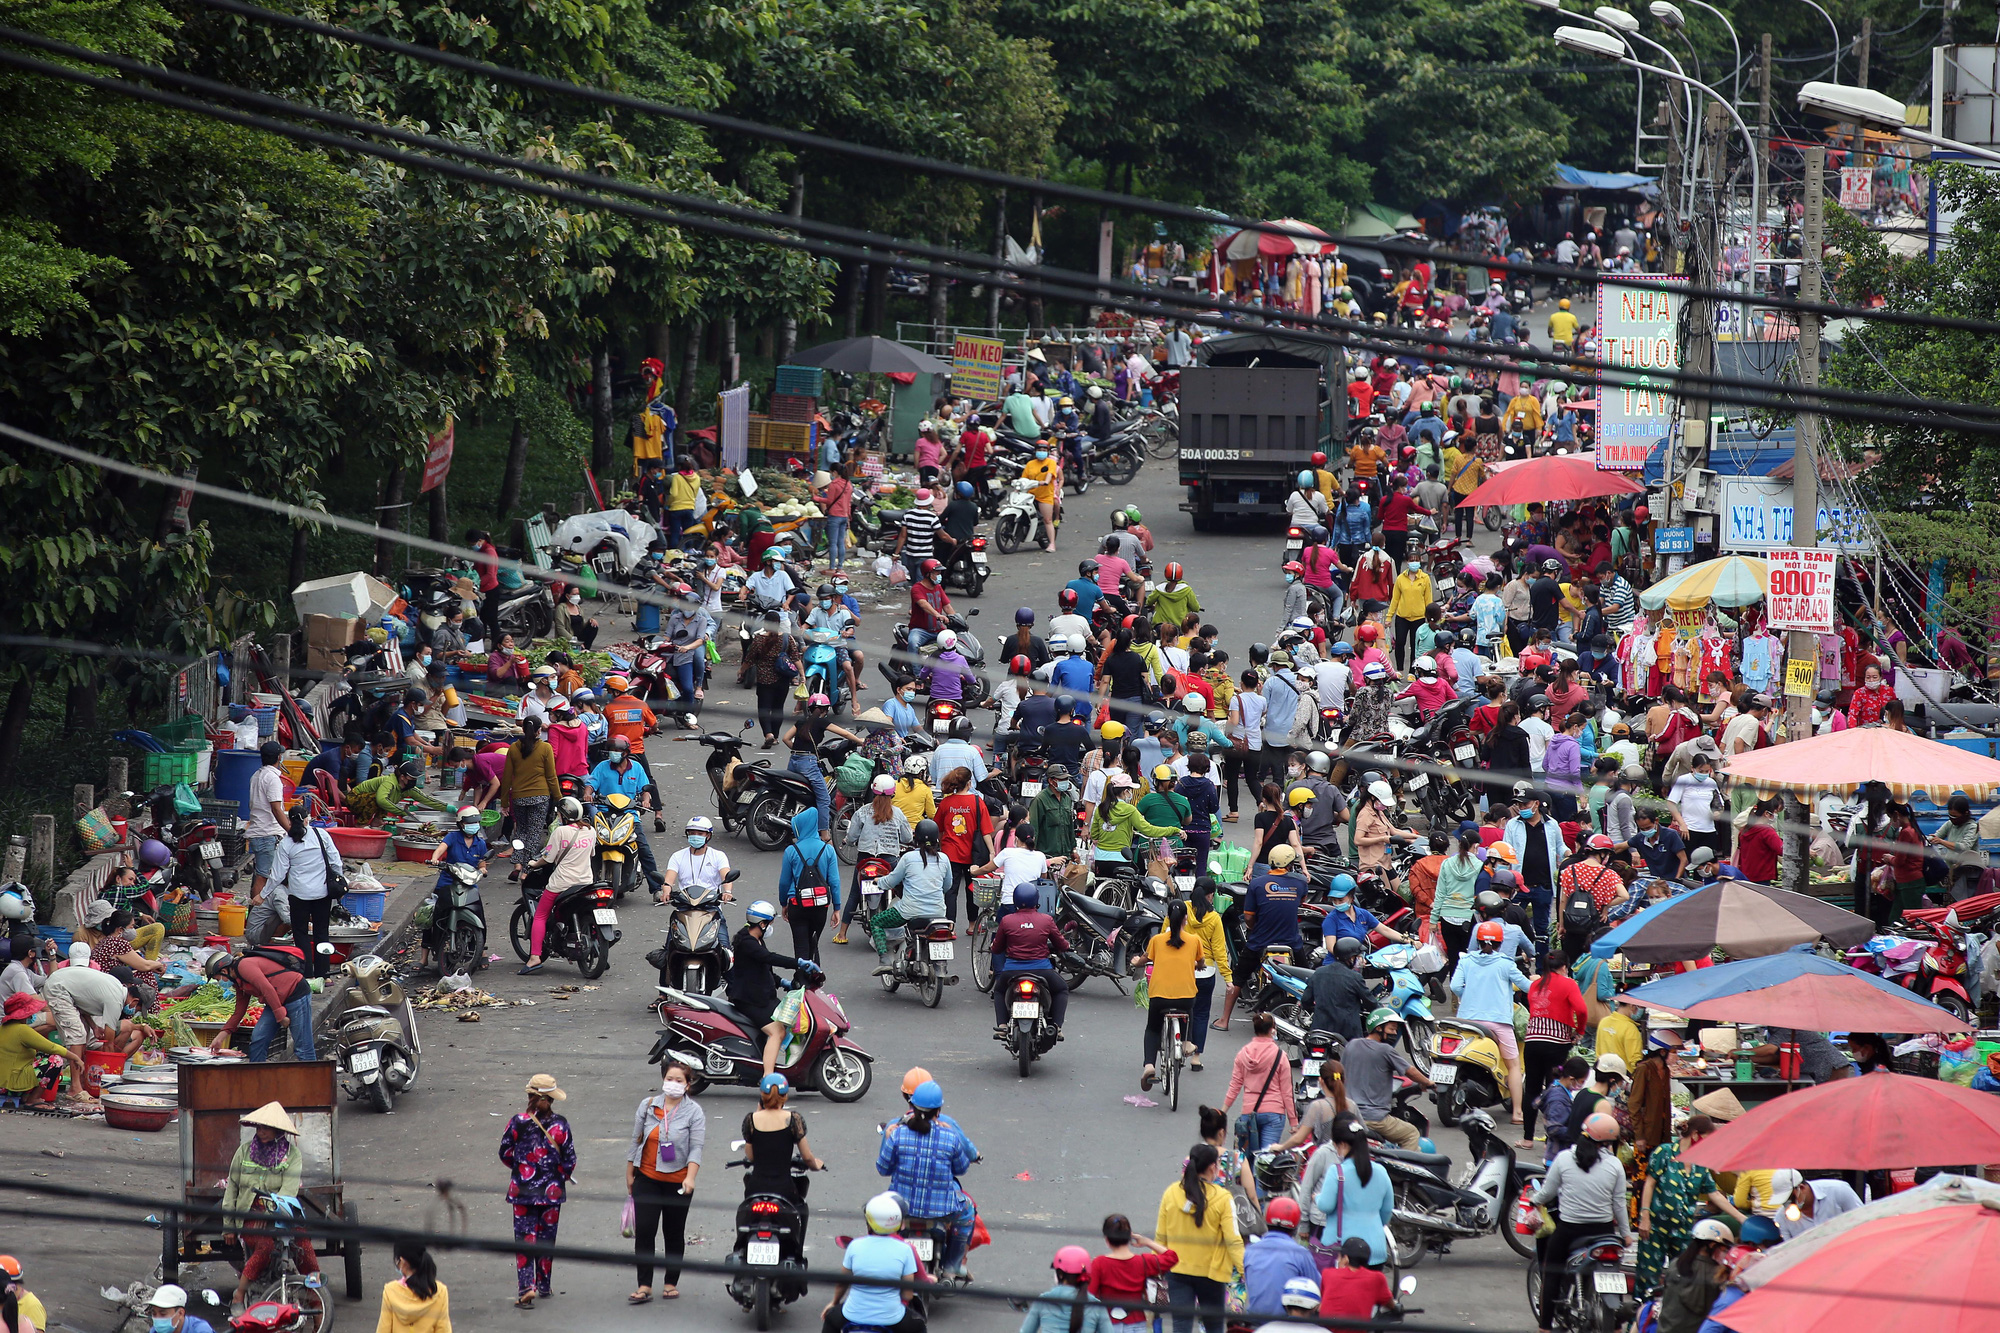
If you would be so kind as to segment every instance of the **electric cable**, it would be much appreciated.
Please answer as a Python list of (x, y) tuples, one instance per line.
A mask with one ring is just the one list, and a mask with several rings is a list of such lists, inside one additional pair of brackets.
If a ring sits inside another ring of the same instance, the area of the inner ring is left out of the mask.
[[(0, 51), (0, 63), (342, 151), (350, 151), (471, 181), (742, 240), (866, 262), (881, 258), (875, 250), (938, 250), (824, 224), (704, 201), (522, 159), (510, 158), (368, 122), (351, 122), (370, 135), (420, 143), (434, 151), (502, 163), (512, 169), (554, 180), (575, 180), (596, 191), (674, 198), (715, 211), (764, 221), (771, 231), (619, 203), (594, 193), (537, 185), (505, 174), (465, 167), (433, 157), (404, 153), (258, 116)], [(1122, 301), (1106, 292), (1107, 283), (1077, 274), (1073, 286), (986, 268), (963, 268), (906, 259), (903, 266), (941, 277), (993, 283), (1021, 292), (1099, 304), (1160, 317), (1230, 328), (1230, 312), (1259, 313), (1262, 308), (1224, 304), (1211, 298), (1166, 297), (1143, 287), (1144, 301)], [(1657, 381), (1708, 383), (1709, 400), (1763, 407), (1786, 406), (1797, 398), (1773, 399), (1758, 382), (1676, 370), (1643, 368), (1537, 349), (1533, 358), (1498, 350), (1498, 357), (1452, 356), (1453, 364), (1513, 373), (1525, 361), (1571, 364), (1599, 375), (1627, 376), (1612, 387), (1641, 388), (1676, 397), (1679, 391)], [(1393, 354), (1429, 347), (1478, 347), (1440, 334), (1299, 314), (1286, 322), (1367, 331), (1373, 337), (1335, 337), (1297, 329), (1292, 336), (1329, 345)], [(2000, 435), (2000, 409), (1976, 404), (1909, 402), (1890, 396), (1824, 386), (1810, 392), (1831, 402), (1869, 401), (1960, 412), (1991, 413), (1990, 426), (1961, 425), (1961, 430)], [(1820, 414), (1916, 428), (1935, 424), (1922, 416), (1822, 406)], [(871, 238), (871, 248), (858, 250), (823, 242), (810, 242), (781, 233), (808, 229), (846, 232)], [(327, 121), (348, 121), (335, 113), (280, 102), (289, 113)], [(147, 76), (193, 83), (192, 77), (136, 65)], [(122, 59), (78, 51), (79, 57), (110, 64)], [(228, 95), (270, 101), (262, 95), (234, 89)], [(967, 262), (985, 264), (991, 257), (966, 254)], [(1197, 303), (1201, 309), (1170, 309)]]
[[(230, 0), (197, 0), (201, 5), (256, 21), (364, 46), (561, 97), (572, 97), (619, 109), (666, 117), (710, 128), (861, 159), (901, 169), (1195, 223), (1206, 229), (1227, 225), (1266, 234), (1324, 240), (1325, 236), (1262, 220), (1239, 218), (1213, 210), (980, 168), (870, 146), (547, 77), (360, 30)], [(1659, 275), (1620, 274), (1438, 249), (1385, 237), (1354, 242), (1391, 254), (1546, 277), (1564, 277), (1611, 285), (1686, 292), (1691, 295), (1811, 313), (2000, 334), (2000, 322), (1802, 302), (1781, 296), (1761, 297), (1728, 288), (1663, 288)]]

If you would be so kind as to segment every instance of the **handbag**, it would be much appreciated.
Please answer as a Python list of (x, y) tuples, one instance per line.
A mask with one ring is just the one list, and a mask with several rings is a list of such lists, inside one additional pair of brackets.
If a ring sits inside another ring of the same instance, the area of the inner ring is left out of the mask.
[[(1253, 1141), (1255, 1130), (1254, 1112), (1247, 1110), (1238, 1115), (1233, 1127), (1237, 1146), (1246, 1156), (1256, 1150)], [(1278, 1059), (1274, 1056), (1271, 1066), (1255, 1100), (1261, 1104), (1275, 1075)]]
[(329, 854), (330, 836), (324, 829), (315, 829), (316, 841), (321, 855), (326, 878), (327, 896), (335, 898), (345, 895), (349, 887), (342, 862)]

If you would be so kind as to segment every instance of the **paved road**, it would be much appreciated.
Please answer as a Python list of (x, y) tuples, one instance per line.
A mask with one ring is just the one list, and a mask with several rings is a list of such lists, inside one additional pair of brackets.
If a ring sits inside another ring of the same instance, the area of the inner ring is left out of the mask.
[[(866, 974), (874, 958), (864, 947), (826, 948), (831, 979), (877, 1063), (874, 1089), (853, 1107), (799, 1097), (815, 1149), (835, 1166), (812, 1182), (811, 1261), (835, 1263), (832, 1232), (855, 1229), (861, 1203), (881, 1186), (872, 1166), (879, 1123), (900, 1108), (896, 1087), (905, 1068), (921, 1062), (944, 1083), (948, 1104), (986, 1155), (967, 1180), (996, 1239), (972, 1258), (980, 1282), (1038, 1291), (1048, 1285), (1047, 1259), (1060, 1243), (1094, 1244), (1102, 1216), (1122, 1210), (1150, 1233), (1161, 1193), (1195, 1139), (1196, 1103), (1219, 1103), (1247, 1023), (1211, 1042), (1206, 1073), (1194, 1076), (1179, 1113), (1136, 1105), (1142, 1013), (1098, 979), (1082, 987), (1071, 1006), (1067, 1040), (1022, 1081), (991, 1034), (989, 1001), (965, 982), (931, 1012), (907, 991), (888, 997)], [(653, 981), (640, 956), (658, 941), (658, 915), (642, 905), (624, 910), (625, 937), (599, 990), (555, 996), (550, 988), (580, 980), (560, 963), (534, 979), (513, 976), (511, 958), (481, 979), (498, 995), (534, 999), (535, 1006), (488, 1011), (478, 1025), (428, 1021), (422, 1084), (388, 1117), (350, 1108), (341, 1118), (344, 1167), (366, 1219), (420, 1226), (434, 1220), (431, 1180), (450, 1177), (470, 1205), (474, 1234), (509, 1234), (495, 1143), (530, 1074), (554, 1072), (571, 1094), (563, 1109), (578, 1134), (582, 1167), (562, 1224), (562, 1241), (618, 1249), (624, 1156), (635, 1102), (658, 1085), (644, 1060), (656, 1029), (644, 1009)], [(1236, 659), (1252, 638), (1270, 638), (1279, 608), (1274, 533), (1197, 537), (1181, 513), (1171, 464), (1150, 463), (1134, 484), (1072, 500), (1060, 555), (996, 555), (981, 622), (1010, 621), (1013, 607), (1032, 604), (1044, 618), (1114, 503), (1138, 502), (1160, 543), (1154, 560), (1181, 559)], [(635, 1279), (627, 1268), (558, 1266), (557, 1297), (527, 1317), (513, 1312), (510, 1260), (447, 1255), (440, 1264), (461, 1327), (559, 1325), (621, 1331), (689, 1320), (701, 1330), (750, 1326), (714, 1277), (687, 1277), (681, 1301), (632, 1309), (623, 1302)], [(16, 1176), (46, 1169), (50, 1176), (157, 1195), (173, 1190), (173, 1139), (15, 1117)], [(150, 1267), (152, 1235), (72, 1220), (0, 1247), (45, 1256), (36, 1286), (76, 1329), (108, 1328), (104, 1304), (84, 1298), (108, 1280), (122, 1284)], [(1521, 1263), (1493, 1238), (1417, 1269), (1424, 1320), (1503, 1329), (1529, 1328)], [(711, 1128), (689, 1253), (717, 1259), (728, 1251), (738, 1177), (719, 1169), (736, 1125), (753, 1104), (748, 1090), (725, 1089), (703, 1095)], [(667, 745), (662, 780), (671, 824), (713, 809), (694, 745)], [(723, 845), (745, 874), (737, 896), (773, 895), (778, 860), (728, 838)], [(1018, 1313), (964, 1300), (947, 1309), (945, 1327), (970, 1330), (1017, 1329)], [(778, 1327), (816, 1329), (819, 1296), (808, 1310), (794, 1306)], [(384, 1247), (367, 1258), (370, 1292), (392, 1276)], [(374, 1320), (373, 1296), (363, 1309), (341, 1308), (345, 1327)], [(34, 1157), (35, 1149), (60, 1143), (74, 1155), (66, 1164)], [(1463, 1138), (1441, 1130), (1440, 1148), (1463, 1155)], [(887, 616), (870, 615), (864, 632), (886, 638)], [(741, 691), (723, 689), (717, 700), (743, 705)]]

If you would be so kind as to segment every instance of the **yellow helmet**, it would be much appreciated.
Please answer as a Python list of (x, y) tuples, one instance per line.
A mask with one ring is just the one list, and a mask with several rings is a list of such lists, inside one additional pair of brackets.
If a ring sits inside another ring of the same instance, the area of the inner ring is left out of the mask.
[(1559, 309), (1565, 311), (1570, 309), (1570, 302), (1566, 297), (1558, 302)]
[(1124, 724), (1115, 720), (1108, 720), (1100, 729), (1100, 738), (1105, 739), (1119, 739), (1125, 736), (1126, 730)]
[(1168, 765), (1163, 763), (1155, 767), (1152, 772), (1152, 777), (1155, 782), (1169, 782), (1174, 780), (1174, 770)]
[(1296, 808), (1308, 803), (1314, 799), (1314, 793), (1308, 788), (1302, 786), (1292, 789), (1288, 796), (1287, 801), (1289, 807)]
[(1074, 401), (1072, 397), (1065, 395), (1058, 399), (1058, 406), (1064, 408), (1074, 407)]

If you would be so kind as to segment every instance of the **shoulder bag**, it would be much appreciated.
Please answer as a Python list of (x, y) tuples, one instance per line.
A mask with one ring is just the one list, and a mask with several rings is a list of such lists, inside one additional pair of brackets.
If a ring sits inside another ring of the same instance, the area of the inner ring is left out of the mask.
[(344, 872), (344, 865), (340, 858), (331, 854), (330, 836), (325, 829), (315, 828), (314, 833), (325, 871), (327, 895), (331, 898), (342, 897), (348, 890), (348, 884)]
[[(1246, 1101), (1246, 1110), (1238, 1115), (1233, 1127), (1237, 1148), (1246, 1155), (1255, 1151), (1254, 1137), (1255, 1133), (1254, 1113)], [(1260, 1105), (1274, 1077), (1279, 1060), (1275, 1054), (1271, 1066), (1255, 1100)]]

